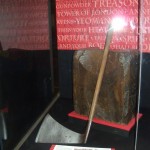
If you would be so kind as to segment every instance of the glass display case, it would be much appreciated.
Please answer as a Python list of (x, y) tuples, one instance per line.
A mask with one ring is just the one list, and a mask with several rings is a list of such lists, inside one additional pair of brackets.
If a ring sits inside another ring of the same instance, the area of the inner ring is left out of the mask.
[[(100, 64), (102, 63), (104, 50), (107, 42), (107, 35), (110, 30), (109, 25), (114, 24), (112, 39), (110, 45), (108, 57), (106, 61), (106, 67), (103, 76), (102, 85), (98, 92), (99, 92), (94, 112), (94, 117), (92, 125), (92, 130), (89, 134), (89, 138), (86, 144), (93, 145), (97, 145), (100, 147), (113, 147), (120, 150), (125, 150), (142, 149), (143, 144), (140, 141), (140, 131), (143, 135), (142, 131), (144, 123), (148, 132), (148, 122), (145, 124), (144, 121), (148, 115), (149, 102), (148, 101), (148, 80), (145, 81), (146, 76), (148, 77), (147, 73), (149, 50), (148, 36), (149, 32), (149, 1), (134, 1), (126, 0), (120, 1), (108, 0), (104, 1), (100, 0), (85, 0), (81, 1), (67, 0), (66, 1), (56, 0), (57, 42), (59, 59), (60, 83), (60, 90), (63, 97), (70, 99), (73, 104), (73, 110), (68, 114), (72, 121), (80, 126), (83, 122), (84, 129), (82, 129), (83, 133), (87, 132), (85, 130), (88, 121), (97, 82), (97, 78), (99, 74)], [(149, 138), (146, 136), (143, 143), (147, 143)], [(119, 26), (123, 24), (123, 29)]]
[[(39, 10), (46, 11), (45, 15), (41, 13), (40, 17), (45, 16), (39, 20), (43, 21), (41, 25), (45, 25), (47, 28), (42, 30), (36, 27), (34, 28), (38, 34), (40, 40), (48, 46), (50, 41), (51, 57), (49, 62), (49, 51), (42, 57), (41, 53), (32, 54), (32, 59), (39, 61), (33, 63), (40, 75), (36, 77), (39, 82), (45, 77), (42, 71), (51, 75), (52, 80), (47, 83), (48, 79), (38, 84), (38, 90), (33, 93), (37, 96), (41, 94), (40, 90), (49, 97), (48, 92), (50, 85), (43, 86), (46, 88), (41, 89), (41, 84), (55, 84), (60, 92), (57, 96), (57, 103), (55, 98), (49, 106), (44, 110), (43, 114), (39, 117), (41, 121), (35, 122), (31, 128), (32, 132), (27, 136), (19, 143), (17, 148), (22, 150), (29, 149), (43, 150), (67, 149), (70, 144), (77, 150), (88, 149), (92, 150), (92, 146), (96, 149), (105, 148), (108, 150), (137, 150), (150, 149), (149, 143), (150, 139), (150, 118), (149, 85), (150, 46), (149, 42), (150, 30), (150, 2), (147, 0), (57, 0), (47, 1), (39, 0), (39, 4), (43, 4), (46, 7), (38, 6)], [(31, 47), (35, 46), (34, 42), (28, 40)], [(39, 63), (40, 58), (44, 58), (46, 64), (42, 65), (42, 59)], [(46, 33), (47, 37), (43, 39), (42, 36)], [(47, 67), (52, 67), (50, 72)], [(22, 13), (26, 16), (26, 10)], [(43, 45), (38, 43), (40, 48)], [(48, 29), (48, 21), (49, 20), (49, 32)], [(44, 22), (43, 18), (48, 19)], [(35, 68), (32, 72), (36, 73)], [(42, 106), (43, 102), (38, 105)]]
[(138, 108), (138, 112), (142, 113), (143, 114), (143, 118), (138, 122), (137, 121), (137, 126), (135, 144), (135, 149), (140, 150), (146, 147), (146, 149), (148, 149), (150, 148), (149, 143), (150, 137), (149, 133), (150, 129), (150, 123), (149, 114), (150, 110), (149, 93), (149, 81), (150, 83), (149, 76), (149, 69), (148, 69), (150, 64), (149, 63), (149, 38), (150, 34), (149, 29), (150, 24), (149, 20), (150, 16), (149, 11), (148, 12), (150, 3), (149, 2), (145, 0), (141, 0), (139, 3), (139, 43), (139, 48), (141, 53), (140, 58), (139, 85), (139, 93)]

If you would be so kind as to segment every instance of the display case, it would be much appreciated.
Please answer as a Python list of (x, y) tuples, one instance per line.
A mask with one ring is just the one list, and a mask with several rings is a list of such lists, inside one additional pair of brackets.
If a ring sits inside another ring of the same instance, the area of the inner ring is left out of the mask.
[[(73, 110), (69, 113), (69, 117), (73, 123), (81, 125), (82, 122), (85, 130), (88, 121), (95, 90), (101, 62), (103, 58), (104, 49), (107, 41), (107, 35), (110, 30), (109, 25), (114, 23), (116, 28), (120, 30), (120, 24), (124, 25), (123, 29), (118, 31), (114, 29), (106, 66), (103, 77), (102, 86), (100, 89), (94, 113), (93, 126), (89, 139), (87, 143), (98, 145), (102, 147), (113, 147), (117, 149), (123, 150), (127, 149), (131, 150), (136, 149), (141, 149), (144, 145), (143, 143), (147, 143), (149, 137), (141, 133), (144, 138), (142, 144), (139, 139), (141, 139), (139, 128), (148, 130), (148, 120), (146, 121), (148, 114), (149, 105), (148, 98), (148, 72), (149, 48), (148, 38), (149, 34), (149, 1), (132, 1), (128, 0), (122, 1), (116, 1), (112, 0), (108, 1), (96, 0), (79, 1), (67, 0), (66, 1), (56, 0), (57, 42), (59, 58), (60, 84), (61, 96), (73, 102)], [(133, 125), (129, 130), (124, 130), (132, 121)], [(121, 128), (123, 124), (125, 128)]]
[[(150, 13), (149, 9), (150, 3), (148, 0), (57, 0), (47, 1), (39, 0), (39, 4), (44, 3), (46, 7), (38, 6), (39, 10), (47, 10), (49, 15), (40, 14), (42, 22), (44, 18), (49, 18), (49, 32), (47, 19), (45, 22), (46, 30), (44, 28), (38, 32), (39, 39), (48, 46), (48, 40), (50, 40), (51, 54), (50, 66), (57, 72), (52, 73), (52, 81), (57, 83), (57, 88), (60, 92), (60, 98), (57, 94), (57, 103), (55, 98), (46, 109), (43, 114), (39, 117), (40, 121), (37, 121), (31, 128), (30, 136), (25, 136), (26, 140), (18, 144), (17, 148), (22, 150), (27, 149), (44, 149), (42, 150), (68, 149), (73, 148), (79, 150), (87, 149), (110, 150), (137, 150), (150, 149), (149, 143), (150, 139), (150, 121), (149, 116), (150, 112), (149, 91), (149, 84), (150, 46), (149, 42), (150, 26)], [(50, 39), (46, 38), (42, 39), (44, 33), (49, 34)], [(33, 41), (30, 46), (35, 46)], [(38, 43), (40, 48), (42, 44)], [(34, 94), (38, 95), (38, 91)], [(48, 89), (44, 89), (44, 92)]]
[[(149, 133), (150, 129), (150, 124), (149, 115), (150, 109), (149, 96), (150, 96), (148, 91), (149, 91), (149, 69), (148, 69), (150, 64), (149, 63), (149, 40), (150, 33), (149, 30), (150, 23), (149, 21), (150, 15), (148, 9), (149, 11), (149, 7), (150, 3), (148, 1), (142, 0), (140, 1), (139, 10), (139, 44), (139, 48), (141, 53), (140, 58), (140, 62), (139, 81), (139, 95), (138, 108), (138, 112), (141, 112), (143, 115), (143, 120), (142, 118), (139, 122), (138, 120), (137, 126), (135, 143), (135, 149), (140, 150), (144, 148), (142, 147), (148, 147), (145, 149), (149, 149), (150, 148), (149, 143), (150, 137)], [(139, 144), (142, 143), (144, 144)]]

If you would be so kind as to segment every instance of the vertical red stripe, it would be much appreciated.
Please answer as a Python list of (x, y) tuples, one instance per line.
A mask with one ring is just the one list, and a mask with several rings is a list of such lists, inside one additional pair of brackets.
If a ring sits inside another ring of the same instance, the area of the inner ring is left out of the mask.
[(50, 150), (54, 150), (54, 149), (56, 145), (52, 145), (50, 148)]

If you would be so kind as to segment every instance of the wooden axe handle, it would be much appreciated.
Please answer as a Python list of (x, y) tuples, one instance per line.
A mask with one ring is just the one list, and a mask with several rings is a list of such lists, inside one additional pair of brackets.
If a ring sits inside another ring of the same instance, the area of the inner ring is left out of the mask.
[(111, 27), (112, 26), (110, 26), (107, 32), (107, 36), (106, 37), (104, 51), (102, 61), (101, 63), (99, 72), (97, 81), (95, 90), (93, 98), (91, 107), (89, 116), (88, 121), (87, 127), (86, 130), (84, 139), (84, 143), (86, 143), (88, 138), (91, 126), (95, 112), (95, 110), (98, 98), (102, 83), (104, 73), (106, 65), (108, 54), (111, 41), (112, 40), (113, 30)]

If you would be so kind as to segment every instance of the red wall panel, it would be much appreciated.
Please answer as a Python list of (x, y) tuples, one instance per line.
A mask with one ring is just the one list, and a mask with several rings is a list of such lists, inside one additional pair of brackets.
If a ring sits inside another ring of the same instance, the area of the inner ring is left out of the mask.
[[(60, 50), (64, 49), (65, 50), (75, 50), (88, 47), (98, 47), (103, 50), (107, 29), (113, 18), (117, 17), (121, 17), (125, 19), (127, 26), (122, 31), (118, 32), (114, 32), (113, 41), (112, 39), (111, 49), (137, 49), (138, 45), (138, 18), (139, 12), (138, 8), (139, 0), (56, 0), (56, 4), (57, 26), (57, 31), (58, 49)], [(145, 36), (143, 46), (143, 51), (150, 52), (150, 46), (149, 42), (150, 32), (150, 0), (144, 0), (144, 15), (143, 22), (144, 26), (143, 31)], [(134, 25), (134, 30), (133, 28)]]
[(13, 48), (19, 48), (29, 50), (37, 50), (48, 49), (49, 47), (49, 41), (48, 20), (48, 0), (0, 0), (0, 40), (4, 49)]
[[(58, 49), (78, 49), (88, 47), (98, 47), (103, 50), (106, 34), (108, 27), (114, 17), (122, 17), (126, 21), (127, 25), (121, 32), (115, 32), (113, 38), (111, 49), (137, 49), (137, 41), (138, 33), (137, 35), (138, 27), (138, 0), (122, 0), (124, 1), (116, 0), (56, 0), (57, 20), (57, 33), (58, 45)], [(135, 26), (133, 30), (131, 24)]]
[(142, 26), (143, 24), (143, 26), (141, 30), (143, 31), (143, 41), (142, 50), (145, 52), (150, 52), (150, 0), (143, 0), (144, 2), (143, 7), (144, 7), (142, 12), (142, 16), (144, 17), (141, 18), (143, 22)]

